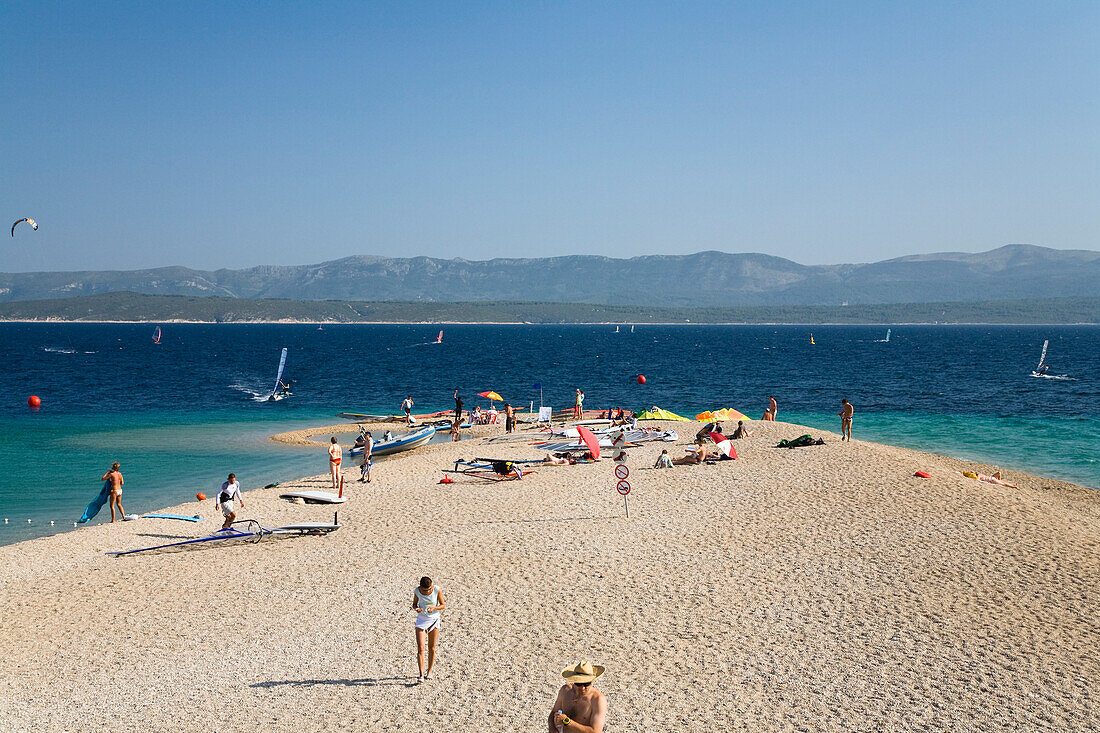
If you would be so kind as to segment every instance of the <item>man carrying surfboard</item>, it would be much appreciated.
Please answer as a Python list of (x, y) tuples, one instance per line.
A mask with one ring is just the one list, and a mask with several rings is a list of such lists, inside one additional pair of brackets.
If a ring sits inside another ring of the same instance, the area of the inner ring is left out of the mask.
[(240, 491), (240, 485), (234, 474), (230, 472), (227, 479), (221, 486), (217, 495), (215, 509), (221, 509), (224, 519), (222, 529), (229, 529), (236, 518), (236, 501), (243, 510), (244, 506), (243, 498)]

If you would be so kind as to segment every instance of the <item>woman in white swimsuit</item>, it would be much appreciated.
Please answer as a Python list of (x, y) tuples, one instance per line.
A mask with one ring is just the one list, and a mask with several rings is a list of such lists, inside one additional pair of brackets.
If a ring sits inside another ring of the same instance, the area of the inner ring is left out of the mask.
[[(418, 681), (430, 680), (435, 658), (436, 647), (439, 634), (441, 611), (447, 607), (439, 588), (434, 586), (431, 579), (426, 576), (421, 578), (420, 585), (414, 589), (413, 608), (417, 613), (414, 630), (417, 645)], [(425, 673), (425, 641), (427, 645), (427, 669)]]

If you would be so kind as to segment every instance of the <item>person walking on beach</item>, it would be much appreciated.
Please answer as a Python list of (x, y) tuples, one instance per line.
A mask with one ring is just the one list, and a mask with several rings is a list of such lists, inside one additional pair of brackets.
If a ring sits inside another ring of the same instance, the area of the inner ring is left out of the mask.
[(414, 404), (411, 395), (408, 395), (402, 403), (401, 406), (406, 418), (406, 423), (411, 426), (413, 423), (413, 419), (411, 414), (411, 410)]
[(574, 418), (578, 420), (582, 419), (583, 415), (583, 409), (584, 393), (580, 388), (576, 388), (576, 393), (574, 413)]
[(460, 440), (461, 424), (461, 420), (458, 416), (452, 422), (450, 430), (452, 442), (457, 442)]
[(771, 414), (771, 420), (775, 420), (777, 416), (778, 408), (776, 399), (773, 395), (769, 395), (769, 407), (768, 409)]
[[(414, 589), (413, 608), (417, 613), (414, 628), (417, 648), (418, 682), (431, 679), (441, 621), (441, 611), (446, 609), (446, 605), (439, 588), (435, 586), (430, 578), (426, 576), (421, 578), (419, 586)], [(427, 646), (427, 666), (425, 669), (425, 646)]]
[(101, 480), (110, 483), (109, 490), (109, 505), (112, 523), (116, 522), (115, 513), (115, 507), (118, 506), (120, 520), (126, 517), (122, 504), (122, 488), (124, 481), (123, 477), (120, 471), (120, 463), (114, 462), (111, 467), (101, 478)]
[(513, 433), (515, 428), (515, 422), (516, 422), (514, 409), (509, 403), (505, 403), (506, 433)]
[(335, 436), (333, 436), (328, 450), (329, 456), (329, 468), (332, 481), (332, 488), (335, 493), (338, 489), (339, 471), (342, 458), (342, 450)]
[(361, 475), (360, 482), (371, 482), (372, 453), (374, 442), (373, 436), (369, 431), (363, 434), (364, 442), (361, 469)]
[(605, 695), (591, 684), (604, 673), (605, 668), (583, 660), (573, 667), (562, 670), (561, 676), (566, 682), (559, 691), (548, 718), (548, 733), (602, 733), (607, 715), (607, 701)]
[(841, 418), (842, 436), (842, 441), (846, 440), (851, 441), (851, 430), (852, 420), (854, 413), (854, 408), (845, 397), (842, 401), (842, 408), (841, 412), (837, 413)]
[(234, 474), (230, 472), (226, 481), (221, 486), (216, 497), (215, 510), (221, 509), (224, 519), (222, 529), (229, 529), (236, 518), (236, 502), (243, 510), (244, 506), (243, 497), (240, 491), (240, 485)]

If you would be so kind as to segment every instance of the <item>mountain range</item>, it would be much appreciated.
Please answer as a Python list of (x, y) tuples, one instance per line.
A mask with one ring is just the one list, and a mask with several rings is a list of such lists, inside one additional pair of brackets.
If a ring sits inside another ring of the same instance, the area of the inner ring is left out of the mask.
[(226, 297), (256, 299), (454, 302), (525, 301), (673, 307), (700, 307), (762, 305), (818, 305), (953, 302), (1035, 298), (1094, 297), (1100, 295), (1100, 251), (1062, 250), (1015, 244), (980, 253), (945, 253), (908, 256), (871, 263), (809, 266), (765, 254), (708, 251), (687, 255), (653, 255), (619, 259), (585, 254), (545, 258), (503, 258), (481, 261), (421, 257), (401, 258), (355, 256), (313, 265), (271, 266), (205, 271), (178, 266), (128, 271), (0, 273), (0, 302), (58, 298), (126, 291), (148, 294)]

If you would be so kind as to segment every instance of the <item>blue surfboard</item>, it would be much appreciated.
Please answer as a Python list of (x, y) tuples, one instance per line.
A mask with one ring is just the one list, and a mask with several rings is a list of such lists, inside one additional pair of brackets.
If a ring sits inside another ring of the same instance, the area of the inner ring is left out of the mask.
[(95, 499), (87, 506), (82, 516), (77, 523), (86, 523), (96, 516), (109, 499), (109, 494), (110, 480), (104, 482), (102, 489)]

